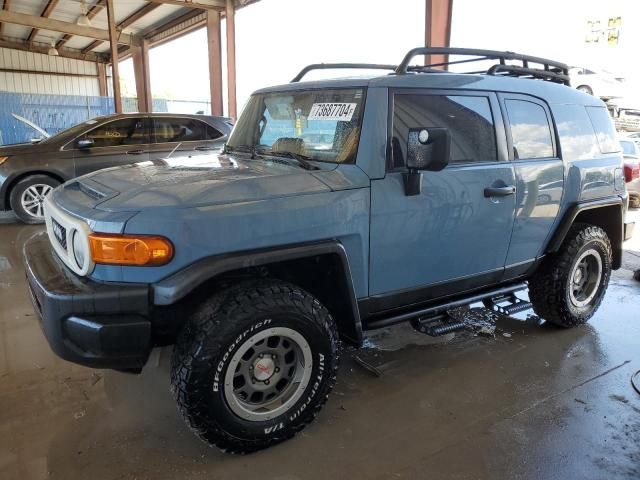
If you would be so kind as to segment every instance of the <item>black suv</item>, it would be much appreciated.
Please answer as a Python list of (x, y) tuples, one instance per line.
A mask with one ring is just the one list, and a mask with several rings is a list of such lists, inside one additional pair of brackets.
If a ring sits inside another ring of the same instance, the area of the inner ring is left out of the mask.
[(70, 128), (37, 143), (12, 145), (0, 147), (0, 210), (12, 210), (25, 223), (40, 223), (44, 221), (43, 200), (52, 189), (69, 179), (104, 168), (164, 158), (175, 149), (183, 154), (193, 154), (222, 147), (232, 127), (232, 119), (203, 115), (134, 113), (110, 115), (94, 118)]

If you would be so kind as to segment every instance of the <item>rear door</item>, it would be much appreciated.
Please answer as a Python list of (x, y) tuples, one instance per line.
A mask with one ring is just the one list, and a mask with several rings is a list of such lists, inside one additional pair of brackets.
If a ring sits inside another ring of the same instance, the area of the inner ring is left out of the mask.
[(504, 110), (510, 159), (514, 165), (517, 185), (516, 210), (513, 232), (506, 263), (506, 277), (513, 277), (523, 274), (530, 268), (534, 260), (541, 254), (559, 211), (564, 189), (564, 165), (559, 155), (554, 125), (548, 106), (541, 100), (527, 95), (501, 94), (500, 100)]
[[(502, 118), (495, 94), (488, 92), (432, 91), (422, 89), (417, 91), (399, 90), (390, 92), (391, 124), (390, 131), (391, 151), (385, 178), (371, 182), (371, 210), (370, 296), (393, 295), (401, 303), (426, 300), (431, 296), (445, 295), (450, 291), (456, 292), (499, 281), (502, 276), (511, 235), (515, 205), (513, 165), (506, 158), (506, 143)], [(404, 182), (406, 146), (410, 128), (447, 127), (452, 135), (452, 157), (450, 165), (440, 172), (423, 172), (420, 195), (405, 196)], [(393, 307), (392, 302), (383, 302), (380, 309)]]
[[(143, 116), (129, 116), (122, 118), (108, 121), (83, 134), (64, 149), (74, 149), (75, 176), (79, 176), (97, 170), (114, 166), (129, 164), (148, 160), (149, 142), (149, 136), (148, 119)], [(76, 142), (82, 139), (89, 139), (93, 141), (93, 147), (82, 149), (77, 148)]]
[(150, 159), (155, 160), (164, 158), (172, 152), (179, 153), (187, 153), (191, 155), (207, 154), (222, 147), (224, 134), (205, 122), (197, 118), (178, 116), (151, 116), (152, 125)]

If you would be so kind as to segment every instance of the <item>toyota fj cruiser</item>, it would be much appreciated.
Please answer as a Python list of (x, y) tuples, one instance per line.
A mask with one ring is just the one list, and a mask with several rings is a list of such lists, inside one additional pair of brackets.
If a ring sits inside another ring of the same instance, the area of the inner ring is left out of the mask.
[[(566, 64), (508, 52), (445, 48), (418, 48), (409, 52), (400, 65), (323, 64), (306, 67), (290, 84), (261, 90), (252, 95), (222, 153), (193, 159), (171, 158), (106, 169), (72, 180), (54, 190), (45, 203), (47, 235), (37, 236), (25, 245), (26, 270), (33, 302), (52, 350), (66, 360), (93, 367), (140, 371), (154, 346), (173, 344), (171, 387), (181, 412), (191, 429), (208, 443), (234, 453), (252, 452), (292, 437), (315, 417), (335, 384), (340, 341), (360, 346), (364, 331), (407, 321), (426, 334), (437, 335), (465, 327), (445, 314), (450, 309), (480, 301), (507, 314), (533, 307), (540, 317), (563, 328), (584, 324), (601, 304), (613, 269), (621, 267), (622, 244), (634, 225), (624, 223), (627, 202), (621, 153), (604, 103), (569, 87)], [(492, 65), (486, 70), (455, 74), (438, 69), (455, 61), (409, 66), (417, 55), (460, 55)], [(299, 81), (310, 69), (343, 67), (392, 69), (391, 74), (311, 82)], [(528, 288), (530, 303), (514, 294)]]

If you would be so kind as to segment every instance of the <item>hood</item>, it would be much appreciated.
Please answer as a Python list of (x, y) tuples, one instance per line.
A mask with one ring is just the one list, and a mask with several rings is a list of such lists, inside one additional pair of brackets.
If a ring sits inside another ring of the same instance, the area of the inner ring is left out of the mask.
[(321, 171), (307, 171), (293, 164), (287, 165), (262, 159), (253, 160), (226, 154), (212, 154), (192, 157), (182, 157), (146, 162), (98, 171), (65, 184), (65, 189), (84, 191), (95, 199), (94, 208), (111, 212), (120, 211), (139, 211), (154, 208), (183, 208), (256, 201), (284, 196), (308, 194), (332, 190), (329, 186), (314, 174)]
[(56, 149), (60, 147), (56, 145), (52, 147), (52, 144), (45, 142), (46, 143), (39, 142), (37, 143), (24, 143), (5, 145), (0, 145), (0, 156), (8, 156), (24, 154), (31, 154), (43, 152), (51, 151), (52, 148)]

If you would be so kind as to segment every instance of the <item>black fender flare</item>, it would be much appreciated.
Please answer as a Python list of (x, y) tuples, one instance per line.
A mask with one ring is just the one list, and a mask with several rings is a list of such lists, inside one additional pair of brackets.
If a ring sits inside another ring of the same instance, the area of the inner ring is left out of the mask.
[(152, 301), (155, 306), (166, 306), (174, 304), (207, 281), (227, 272), (252, 267), (264, 266), (281, 262), (325, 255), (336, 255), (340, 260), (344, 280), (343, 291), (344, 299), (347, 304), (345, 310), (347, 318), (336, 319), (342, 335), (351, 343), (360, 346), (363, 337), (361, 321), (346, 250), (342, 244), (334, 239), (320, 242), (291, 245), (266, 249), (239, 252), (208, 257), (194, 263), (152, 285)]
[(554, 253), (558, 251), (564, 241), (569, 230), (578, 216), (582, 213), (604, 207), (620, 207), (621, 216), (618, 226), (616, 219), (608, 219), (616, 224), (615, 230), (619, 229), (619, 233), (614, 231), (615, 235), (610, 235), (614, 257), (613, 265), (613, 269), (617, 269), (621, 267), (622, 247), (622, 242), (624, 238), (624, 203), (621, 197), (616, 196), (595, 200), (586, 201), (574, 204), (569, 207), (560, 221), (545, 250), (546, 253)]

